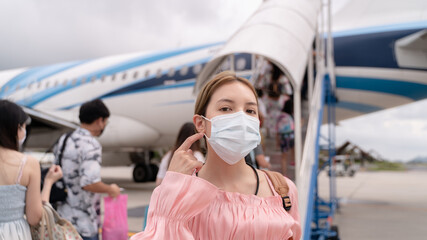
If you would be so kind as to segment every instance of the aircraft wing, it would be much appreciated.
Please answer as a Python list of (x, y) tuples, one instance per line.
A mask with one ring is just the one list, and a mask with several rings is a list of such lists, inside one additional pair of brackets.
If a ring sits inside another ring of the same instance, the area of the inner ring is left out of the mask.
[(48, 126), (50, 126), (54, 128), (61, 128), (69, 130), (76, 129), (78, 126), (78, 124), (73, 122), (68, 121), (52, 115), (47, 114), (37, 110), (31, 109), (26, 107), (22, 107), (25, 112), (30, 116), (33, 122), (35, 121), (38, 122), (42, 123)]
[[(127, 149), (130, 151), (134, 149), (152, 145), (159, 139), (160, 133), (156, 130), (142, 122), (136, 120), (129, 117), (116, 115), (112, 114), (109, 118), (109, 122), (108, 126), (100, 137), (99, 140), (102, 145), (104, 150), (109, 151), (122, 151)], [(29, 128), (29, 135), (31, 135), (26, 145), (26, 147), (34, 149), (46, 149), (52, 145), (60, 135), (78, 128), (78, 110), (76, 109), (56, 111), (41, 111), (23, 107), (24, 111), (32, 117), (32, 122)]]
[(56, 141), (63, 133), (71, 131), (77, 128), (78, 124), (75, 122), (41, 111), (22, 106), (21, 106), (26, 113), (30, 116), (31, 120), (31, 124), (27, 127), (29, 138), (25, 144), (26, 148), (34, 149), (38, 149), (43, 151), (46, 150), (56, 142)]

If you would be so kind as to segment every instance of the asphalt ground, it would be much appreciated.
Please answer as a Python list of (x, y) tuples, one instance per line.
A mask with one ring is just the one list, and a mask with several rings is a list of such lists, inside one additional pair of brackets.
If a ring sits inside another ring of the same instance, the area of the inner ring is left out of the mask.
[[(334, 222), (338, 227), (341, 239), (349, 240), (358, 239), (373, 239), (377, 240), (388, 239), (427, 239), (427, 170), (409, 170), (411, 171), (393, 172), (382, 171), (378, 172), (357, 172), (354, 177), (337, 177), (336, 181), (337, 191), (337, 196), (339, 199), (339, 208), (336, 212)], [(321, 197), (328, 199), (329, 193), (329, 178), (323, 171), (319, 176), (319, 189)]]

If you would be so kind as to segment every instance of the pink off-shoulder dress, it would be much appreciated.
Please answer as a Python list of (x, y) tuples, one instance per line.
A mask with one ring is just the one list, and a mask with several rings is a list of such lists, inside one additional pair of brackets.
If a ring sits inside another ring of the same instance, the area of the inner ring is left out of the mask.
[(286, 178), (289, 188), (289, 194), (292, 204), (292, 209), (288, 213), (283, 207), (281, 198), (275, 191), (270, 181), (268, 180), (270, 187), (275, 195), (270, 197), (261, 198), (255, 195), (249, 195), (232, 192), (225, 192), (207, 181), (198, 177), (168, 171), (161, 185), (154, 190), (151, 198), (146, 229), (132, 237), (131, 240), (154, 239), (174, 239), (181, 240), (200, 239), (204, 240), (251, 239), (291, 239), (295, 240), (300, 239), (301, 235), (300, 218), (299, 220), (297, 193), (296, 187), (292, 181)]

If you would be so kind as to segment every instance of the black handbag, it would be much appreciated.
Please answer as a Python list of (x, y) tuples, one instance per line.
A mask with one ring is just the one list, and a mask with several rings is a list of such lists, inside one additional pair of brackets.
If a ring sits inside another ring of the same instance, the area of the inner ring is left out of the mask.
[[(49, 201), (55, 207), (57, 202), (63, 202), (66, 200), (67, 194), (67, 190), (65, 182), (63, 178), (62, 178), (55, 182), (52, 186)], [(58, 165), (62, 167), (62, 162), (63, 152), (65, 148), (68, 139), (72, 133), (73, 132), (69, 132), (65, 137), (60, 151), (58, 157)], [(44, 180), (50, 168), (46, 168), (41, 170), (41, 189), (43, 189)]]

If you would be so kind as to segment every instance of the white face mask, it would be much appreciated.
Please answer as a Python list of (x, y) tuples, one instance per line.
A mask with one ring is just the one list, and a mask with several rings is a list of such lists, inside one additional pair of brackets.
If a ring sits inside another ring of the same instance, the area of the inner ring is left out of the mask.
[(211, 122), (211, 134), (210, 139), (205, 135), (209, 143), (218, 156), (226, 162), (231, 165), (235, 164), (241, 160), (261, 142), (261, 139), (259, 131), (259, 121), (257, 118), (249, 116), (242, 111), (231, 114), (227, 114), (216, 116), (211, 119), (201, 116), (205, 119)]
[(26, 129), (22, 127), (20, 127), (24, 132), (24, 137), (21, 139), (19, 139), (19, 147), (21, 147), (25, 141), (26, 139)]

